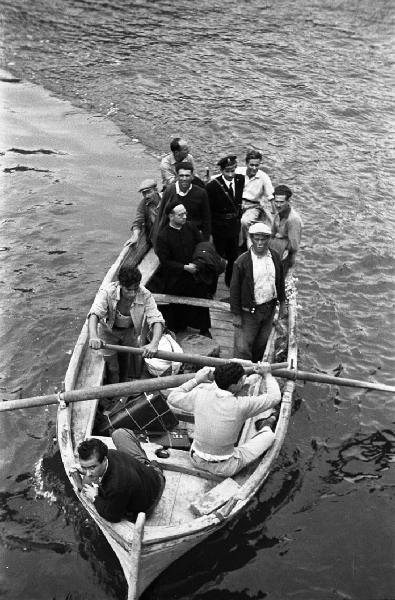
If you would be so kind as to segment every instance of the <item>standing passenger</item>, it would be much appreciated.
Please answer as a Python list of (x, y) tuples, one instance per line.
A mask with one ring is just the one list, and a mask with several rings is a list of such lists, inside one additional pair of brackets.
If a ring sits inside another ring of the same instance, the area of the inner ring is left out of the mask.
[(293, 271), (298, 250), (300, 245), (302, 229), (302, 220), (299, 214), (295, 211), (291, 205), (291, 201), (292, 191), (285, 185), (278, 185), (274, 191), (274, 201), (277, 212), (273, 223), (272, 232), (273, 239), (270, 242), (270, 247), (278, 253), (282, 259), (285, 275)]
[(221, 170), (221, 174), (213, 179), (207, 184), (206, 188), (209, 199), (212, 221), (212, 232), (214, 244), (218, 253), (228, 261), (225, 273), (225, 284), (229, 287), (232, 274), (233, 265), (238, 255), (238, 248), (242, 199), (245, 177), (240, 174), (235, 174), (237, 163), (236, 156), (230, 155), (221, 159), (217, 163)]
[(141, 183), (138, 191), (142, 193), (142, 199), (139, 204), (136, 211), (136, 215), (131, 227), (132, 235), (125, 245), (132, 245), (136, 243), (141, 235), (145, 234), (146, 240), (152, 244), (152, 240), (153, 226), (156, 219), (161, 198), (157, 190), (157, 182), (153, 179), (146, 179)]
[(166, 223), (165, 214), (166, 207), (177, 200), (183, 204), (187, 210), (188, 220), (192, 222), (201, 232), (204, 240), (209, 240), (211, 233), (211, 220), (209, 203), (207, 193), (204, 189), (199, 186), (193, 184), (193, 164), (185, 161), (176, 164), (175, 168), (177, 175), (177, 180), (165, 188), (158, 213), (158, 231), (160, 231)]
[[(160, 164), (161, 176), (162, 176), (163, 190), (170, 184), (175, 182), (176, 178), (176, 172), (175, 167), (178, 162), (190, 162), (194, 168), (194, 160), (192, 156), (189, 152), (189, 146), (187, 141), (179, 137), (175, 137), (170, 144), (171, 153), (163, 157)], [(203, 183), (195, 174), (193, 183), (202, 187), (204, 187)]]
[(252, 243), (251, 249), (243, 254), (235, 261), (230, 289), (230, 305), (235, 329), (234, 344), (234, 357), (256, 361), (261, 360), (264, 352), (273, 322), (277, 301), (280, 303), (280, 318), (285, 315), (285, 287), (283, 269), (279, 255), (274, 251), (269, 249), (269, 243), (271, 236), (271, 228), (263, 223), (257, 223), (250, 226), (249, 233)]
[[(192, 262), (193, 254), (198, 243), (202, 241), (202, 235), (195, 225), (187, 221), (187, 212), (185, 207), (178, 199), (165, 208), (169, 218), (169, 223), (159, 232), (156, 247), (156, 252), (161, 264), (161, 273), (164, 293), (172, 295), (204, 298), (208, 297), (207, 289), (203, 282), (198, 282), (195, 276), (198, 272), (198, 267)], [(176, 333), (189, 326), (200, 330), (200, 334), (211, 338), (209, 330), (211, 326), (209, 308), (175, 304), (170, 304), (161, 308), (169, 328)]]
[(237, 167), (236, 172), (245, 176), (245, 181), (243, 193), (241, 226), (240, 247), (247, 241), (247, 247), (251, 247), (251, 242), (248, 236), (248, 229), (253, 222), (261, 221), (271, 226), (272, 219), (268, 212), (264, 201), (272, 200), (274, 189), (269, 176), (264, 171), (260, 169), (262, 158), (262, 153), (256, 150), (252, 149), (246, 153), (246, 167)]

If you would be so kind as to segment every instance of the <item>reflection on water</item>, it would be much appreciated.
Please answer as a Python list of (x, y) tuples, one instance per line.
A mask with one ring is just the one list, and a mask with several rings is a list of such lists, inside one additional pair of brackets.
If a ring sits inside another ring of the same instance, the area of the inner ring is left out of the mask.
[[(0, 160), (3, 191), (1, 200), (2, 314), (1, 399), (51, 392), (61, 386), (69, 355), (93, 296), (106, 270), (128, 234), (142, 172), (159, 177), (155, 156), (166, 153), (171, 137), (182, 134), (189, 139), (200, 173), (208, 166), (213, 173), (219, 155), (235, 151), (241, 163), (248, 144), (264, 150), (264, 165), (275, 184), (286, 183), (294, 190), (294, 204), (304, 217), (305, 229), (298, 267), (300, 314), (299, 333), (301, 369), (394, 384), (393, 257), (395, 218), (390, 199), (394, 169), (388, 153), (392, 124), (392, 50), (393, 6), (386, 0), (275, 2), (232, 0), (226, 4), (204, 0), (197, 6), (185, 0), (127, 3), (122, 0), (56, 2), (3, 0), (4, 25), (1, 40), (5, 64), (15, 77), (0, 74), (6, 90)], [(376, 392), (300, 383), (289, 432), (279, 465), (243, 518), (181, 559), (147, 590), (144, 599), (191, 598), (283, 598), (377, 600), (393, 597), (393, 398)], [(7, 566), (2, 593), (11, 600), (42, 600), (58, 596), (69, 600), (121, 598), (126, 593), (120, 570), (103, 539), (69, 493), (51, 444), (55, 408), (6, 415), (0, 421), (2, 445), (1, 531)], [(72, 108), (15, 87), (22, 78), (34, 81), (90, 111), (90, 129)], [(126, 151), (140, 138), (150, 150), (140, 152), (137, 169)], [(128, 134), (128, 140), (107, 128), (109, 118)], [(12, 102), (11, 86), (20, 93)], [(27, 119), (19, 118), (18, 105)]]

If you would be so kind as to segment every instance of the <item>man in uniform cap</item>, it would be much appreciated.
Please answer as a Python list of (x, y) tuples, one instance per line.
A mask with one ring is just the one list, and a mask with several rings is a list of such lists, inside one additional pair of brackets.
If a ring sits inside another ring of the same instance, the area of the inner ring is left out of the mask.
[(280, 318), (286, 315), (285, 298), (285, 289), (283, 267), (279, 255), (268, 247), (271, 236), (271, 228), (265, 223), (259, 222), (250, 226), (249, 233), (252, 244), (251, 248), (237, 259), (234, 265), (230, 289), (230, 304), (235, 329), (234, 344), (234, 357), (256, 361), (261, 361), (273, 322), (277, 302), (280, 302)]
[(244, 175), (239, 174), (235, 174), (237, 163), (237, 157), (234, 155), (227, 155), (219, 160), (217, 163), (221, 170), (221, 174), (214, 178), (207, 184), (206, 189), (209, 198), (212, 220), (212, 233), (214, 244), (218, 253), (227, 260), (227, 265), (225, 273), (225, 284), (229, 287), (232, 274), (233, 265), (238, 255), (238, 244), (239, 236), (242, 198), (245, 179)]
[(161, 198), (157, 190), (157, 184), (155, 180), (151, 178), (147, 178), (141, 182), (138, 190), (142, 195), (142, 199), (137, 207), (135, 219), (131, 227), (132, 235), (124, 245), (131, 245), (136, 243), (142, 233), (144, 233), (148, 242), (152, 243), (153, 227), (157, 214)]

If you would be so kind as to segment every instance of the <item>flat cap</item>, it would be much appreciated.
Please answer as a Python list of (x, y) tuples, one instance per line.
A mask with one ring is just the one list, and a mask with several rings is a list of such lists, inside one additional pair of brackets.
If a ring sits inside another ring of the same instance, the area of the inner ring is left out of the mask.
[(151, 189), (149, 188), (157, 187), (157, 184), (155, 180), (150, 178), (146, 178), (148, 179), (143, 180), (140, 185), (138, 191), (141, 192), (144, 190)]
[(218, 166), (222, 169), (227, 168), (225, 167), (237, 166), (237, 156), (235, 155), (229, 155), (220, 159), (217, 163)]
[(250, 226), (248, 231), (250, 235), (255, 234), (262, 233), (267, 235), (271, 235), (271, 228), (267, 225), (266, 224), (261, 222), (256, 222), (258, 223), (255, 223)]

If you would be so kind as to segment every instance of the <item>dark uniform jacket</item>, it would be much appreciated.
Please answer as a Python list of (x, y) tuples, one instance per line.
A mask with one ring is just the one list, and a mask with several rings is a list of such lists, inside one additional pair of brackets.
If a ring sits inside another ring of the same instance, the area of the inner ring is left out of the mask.
[(242, 197), (245, 179), (244, 175), (236, 174), (233, 181), (234, 195), (233, 201), (229, 194), (227, 186), (221, 174), (212, 180), (206, 185), (206, 189), (209, 199), (212, 222), (212, 233), (223, 238), (235, 237), (239, 233), (240, 226)]
[[(238, 257), (233, 267), (233, 273), (230, 288), (230, 307), (232, 313), (240, 315), (243, 309), (246, 309), (253, 312), (255, 306), (254, 289), (253, 268), (250, 250)], [(279, 302), (285, 301), (285, 286), (283, 268), (279, 255), (274, 250), (269, 250), (275, 267), (275, 285), (277, 294), (277, 298)]]

